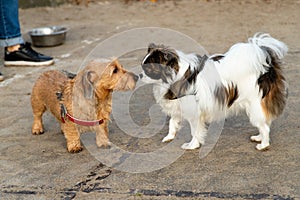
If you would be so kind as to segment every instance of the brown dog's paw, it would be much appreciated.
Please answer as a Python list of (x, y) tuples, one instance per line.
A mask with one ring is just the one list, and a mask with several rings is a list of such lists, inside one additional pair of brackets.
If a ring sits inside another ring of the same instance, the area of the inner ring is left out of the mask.
[(97, 143), (97, 146), (100, 148), (106, 149), (110, 149), (110, 148), (112, 144), (110, 141), (106, 141), (108, 142)]
[(41, 121), (40, 120), (36, 120), (33, 122), (32, 129), (32, 134), (35, 135), (43, 134), (44, 132), (43, 125)]
[(39, 135), (44, 133), (44, 132), (43, 128), (32, 128), (32, 134), (35, 135)]
[(68, 152), (73, 153), (77, 153), (83, 150), (82, 146), (74, 146), (76, 147), (71, 147), (69, 148), (68, 146)]
[(75, 140), (77, 141), (68, 142), (67, 144), (67, 148), (68, 152), (73, 153), (77, 153), (83, 150), (82, 145), (81, 147), (80, 141), (79, 141)]

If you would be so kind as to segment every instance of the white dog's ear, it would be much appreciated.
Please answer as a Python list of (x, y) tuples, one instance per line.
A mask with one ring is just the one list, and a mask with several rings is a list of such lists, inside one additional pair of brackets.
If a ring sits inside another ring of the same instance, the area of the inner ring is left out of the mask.
[(97, 74), (93, 71), (88, 71), (86, 72), (85, 72), (82, 78), (82, 88), (83, 86), (84, 97), (88, 99), (92, 99), (94, 95), (94, 84), (97, 78)]
[(183, 77), (179, 80), (170, 85), (170, 87), (167, 93), (166, 93), (164, 97), (167, 99), (172, 100), (188, 95), (189, 95), (188, 92), (189, 89), (192, 85), (194, 77), (195, 79), (195, 74), (193, 74), (189, 68), (185, 73)]
[(189, 86), (189, 84), (187, 80), (186, 79), (182, 79), (177, 81), (171, 85), (168, 91), (165, 95), (164, 97), (167, 99), (172, 100), (177, 99), (179, 98), (187, 95), (187, 90)]
[(150, 53), (150, 51), (151, 51), (156, 48), (157, 48), (157, 45), (153, 44), (155, 43), (150, 43), (148, 46), (148, 53)]

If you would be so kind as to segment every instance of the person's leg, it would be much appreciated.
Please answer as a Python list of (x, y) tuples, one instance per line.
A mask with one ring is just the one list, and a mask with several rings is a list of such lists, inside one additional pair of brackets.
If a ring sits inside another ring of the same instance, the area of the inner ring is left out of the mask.
[(0, 46), (5, 47), (9, 47), (11, 51), (15, 50), (16, 46), (20, 44), (24, 43), (23, 39), (21, 35), (19, 20), (18, 11), (18, 0), (0, 0)]
[(4, 65), (9, 66), (33, 66), (50, 65), (54, 63), (53, 57), (46, 56), (35, 51), (31, 47), (30, 43), (24, 43), (24, 41), (21, 34), (19, 21), (18, 10), (18, 0), (0, 0), (0, 46), (5, 47)]
[[(0, 0), (0, 46), (3, 47), (8, 47), (9, 45), (10, 50), (15, 49), (17, 49), (19, 44), (24, 43), (23, 39), (22, 39), (20, 31), (20, 27), (18, 17), (18, 0), (8, 0), (10, 1), (4, 0)], [(4, 80), (4, 76), (0, 71), (0, 82)]]

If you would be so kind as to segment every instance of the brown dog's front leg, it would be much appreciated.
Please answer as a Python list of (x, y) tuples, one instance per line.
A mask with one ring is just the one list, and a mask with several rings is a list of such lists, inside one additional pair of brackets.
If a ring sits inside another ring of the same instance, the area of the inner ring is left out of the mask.
[(32, 127), (32, 134), (35, 135), (43, 134), (44, 132), (44, 130), (42, 120), (42, 116), (39, 114), (40, 115), (34, 114), (34, 119)]
[(32, 126), (32, 134), (37, 135), (44, 133), (44, 130), (42, 120), (42, 116), (43, 114), (46, 110), (46, 108), (43, 102), (39, 100), (33, 92), (33, 94), (31, 98), (32, 106), (33, 116), (34, 118)]
[(66, 124), (61, 124), (61, 129), (63, 132), (67, 142), (67, 150), (71, 153), (76, 153), (82, 151), (83, 148), (82, 147), (80, 141), (80, 134), (76, 128), (74, 124), (68, 123), (64, 123)]
[(98, 147), (109, 147), (111, 144), (108, 138), (108, 126), (107, 121), (104, 121), (104, 123), (100, 125), (96, 128), (96, 143)]

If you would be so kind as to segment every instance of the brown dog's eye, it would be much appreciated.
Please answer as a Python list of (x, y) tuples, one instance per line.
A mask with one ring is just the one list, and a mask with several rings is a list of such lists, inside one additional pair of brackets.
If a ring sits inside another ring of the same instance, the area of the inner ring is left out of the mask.
[(116, 67), (113, 71), (113, 73), (117, 73), (118, 72), (118, 68)]

